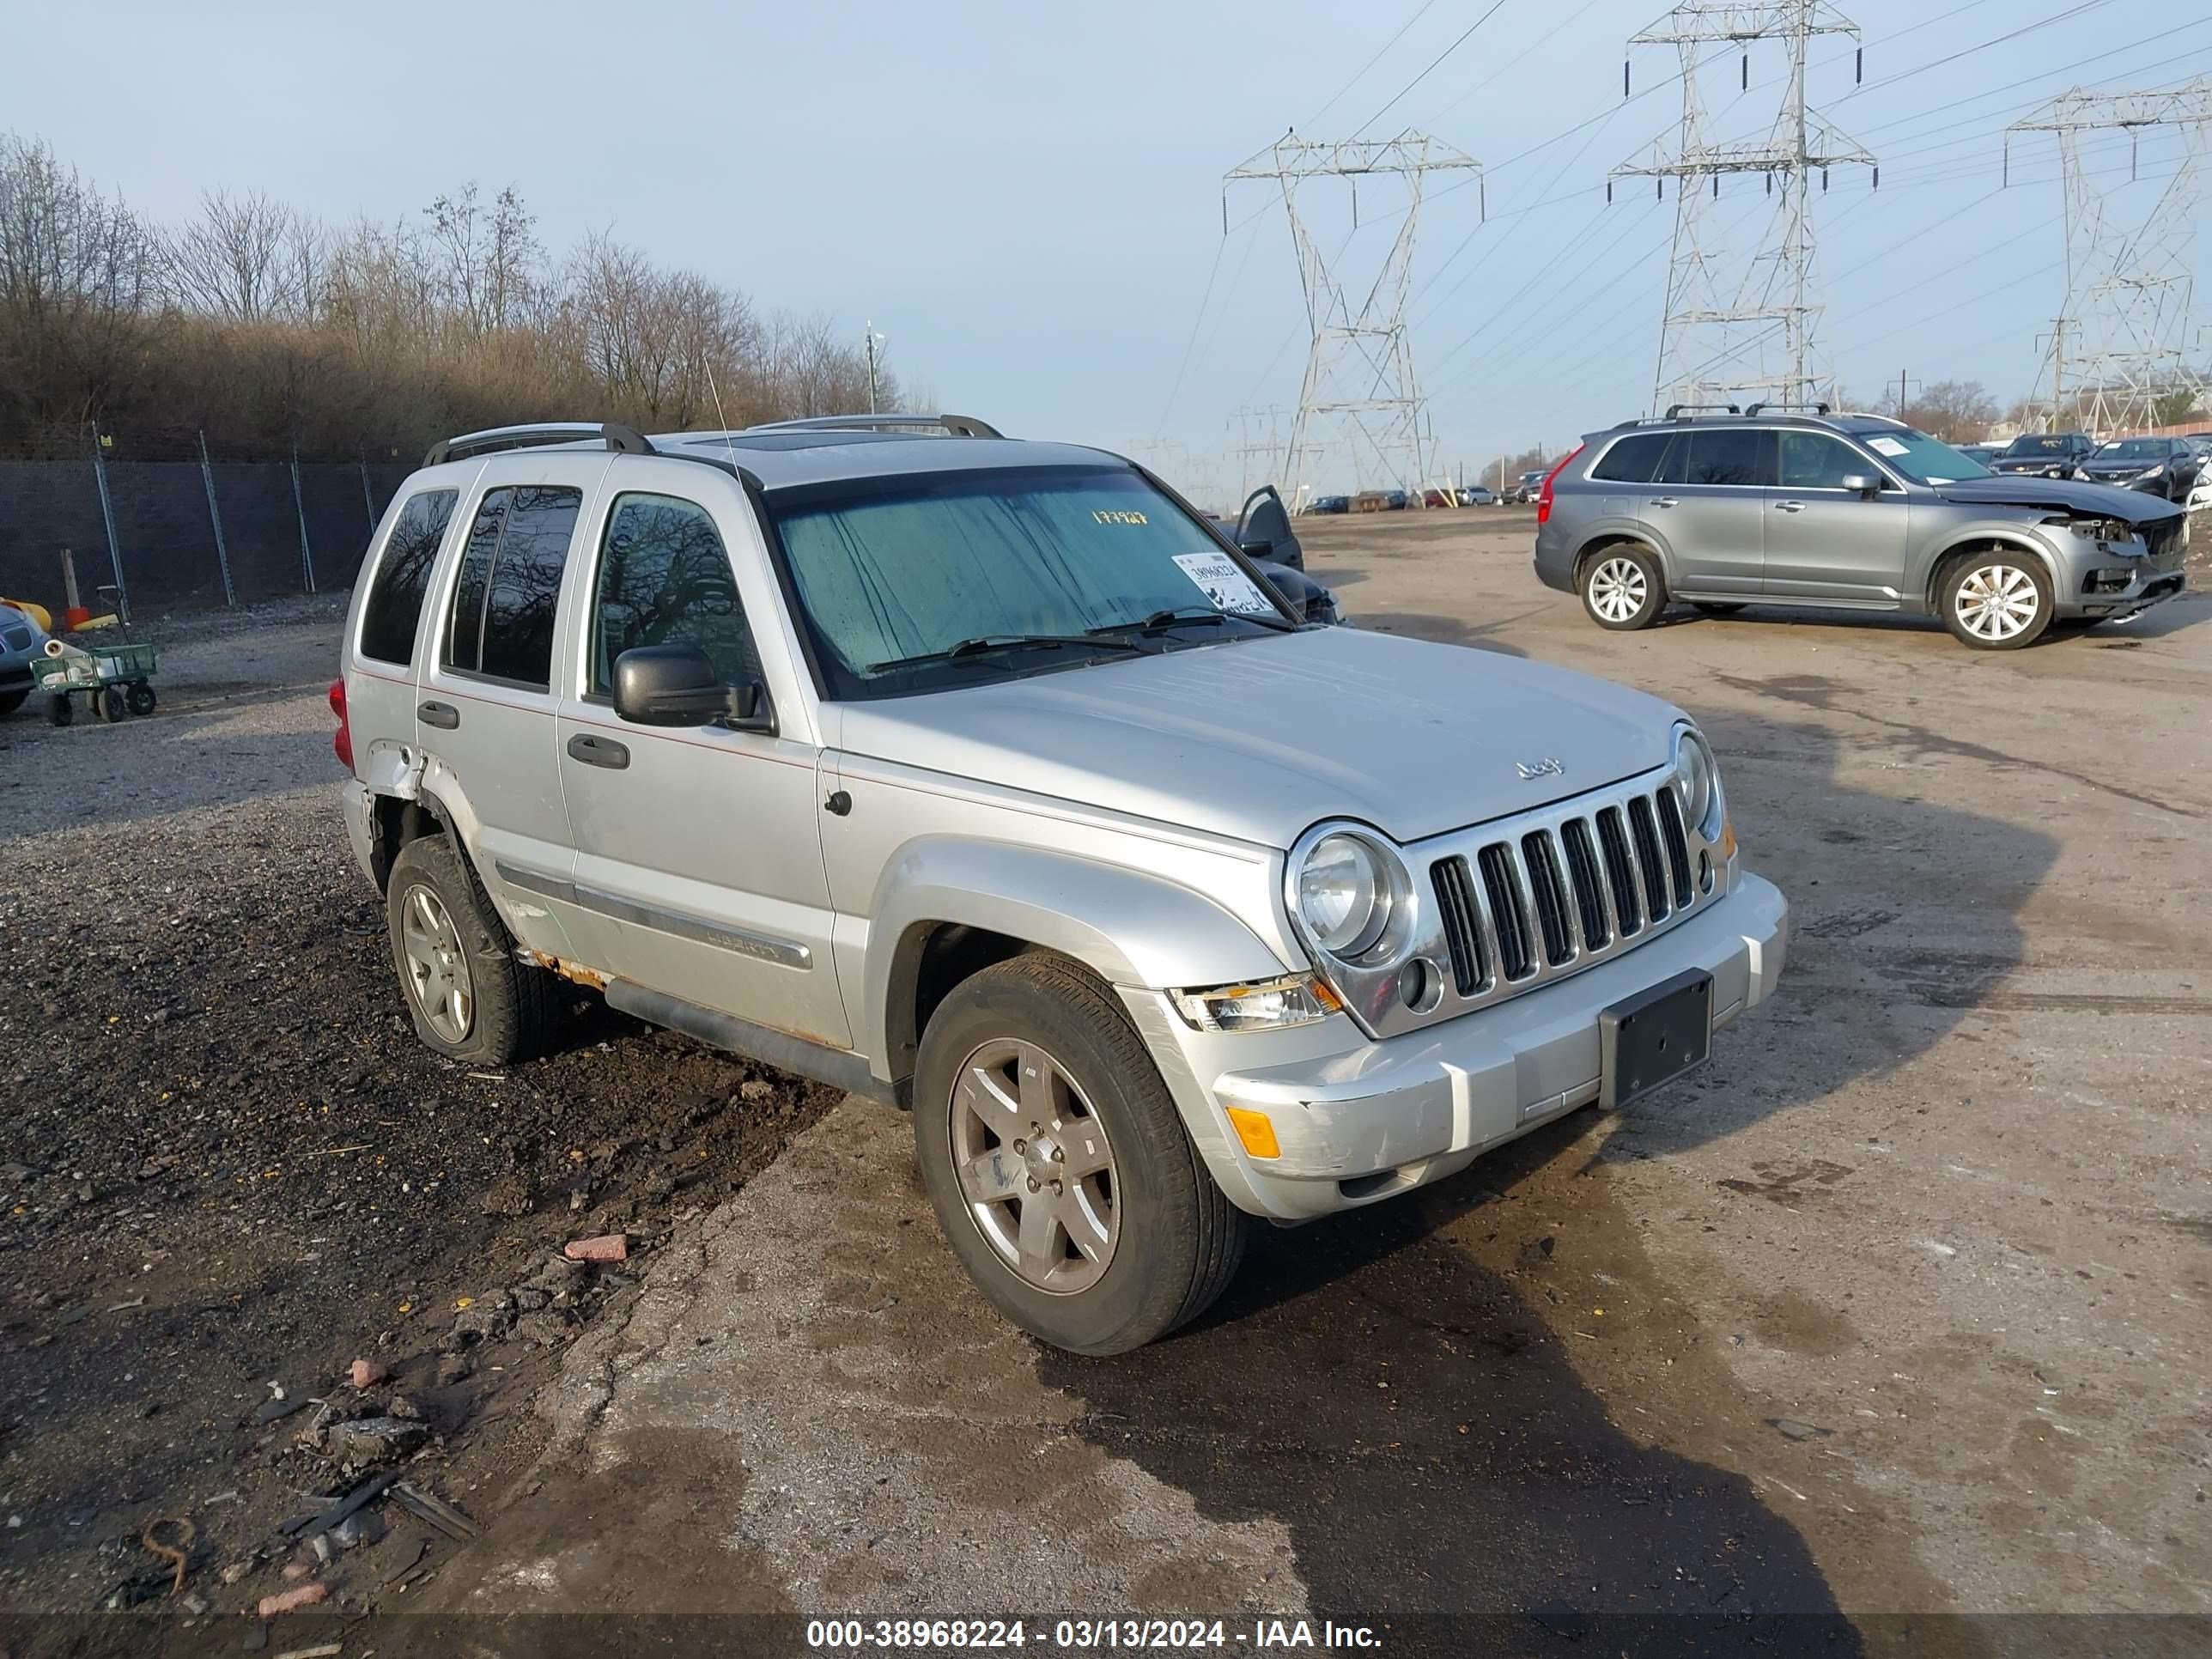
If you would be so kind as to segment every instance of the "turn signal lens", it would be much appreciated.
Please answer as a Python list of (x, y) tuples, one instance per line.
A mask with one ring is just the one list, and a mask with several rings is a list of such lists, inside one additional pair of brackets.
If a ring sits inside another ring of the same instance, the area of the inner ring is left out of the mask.
[(1339, 998), (1314, 975), (1295, 975), (1274, 981), (1170, 993), (1177, 1011), (1189, 1025), (1200, 1030), (1228, 1032), (1288, 1027), (1319, 1020), (1342, 1008)]
[(1266, 1114), (1254, 1109), (1227, 1104), (1224, 1110), (1246, 1152), (1255, 1158), (1275, 1159), (1280, 1157), (1279, 1144), (1271, 1121)]

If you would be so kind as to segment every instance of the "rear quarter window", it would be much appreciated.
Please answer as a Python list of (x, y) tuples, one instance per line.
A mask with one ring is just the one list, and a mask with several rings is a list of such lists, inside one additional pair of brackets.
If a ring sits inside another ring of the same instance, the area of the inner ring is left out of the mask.
[(404, 666), (411, 662), (420, 615), (433, 568), (456, 504), (457, 490), (446, 489), (419, 492), (405, 502), (386, 540), (364, 607), (358, 648), (362, 657)]
[(1666, 432), (1633, 434), (1614, 442), (1590, 469), (1589, 477), (1598, 481), (1648, 484), (1656, 478), (1665, 457), (1669, 436)]

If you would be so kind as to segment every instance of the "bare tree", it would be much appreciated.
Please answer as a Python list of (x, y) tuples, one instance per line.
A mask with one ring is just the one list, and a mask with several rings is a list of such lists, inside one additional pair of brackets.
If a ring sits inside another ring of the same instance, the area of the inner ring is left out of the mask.
[(0, 388), (26, 418), (43, 427), (82, 427), (124, 396), (144, 371), (148, 344), (159, 330), (160, 264), (157, 249), (142, 222), (120, 202), (102, 197), (42, 143), (0, 137)]
[(467, 327), (481, 334), (520, 323), (544, 256), (535, 233), (535, 220), (512, 185), (501, 190), (489, 208), (479, 203), (479, 186), (472, 180), (456, 191), (437, 197), (425, 210), (448, 300)]
[(203, 195), (200, 216), (162, 239), (169, 291), (180, 306), (213, 317), (246, 324), (300, 319), (309, 314), (318, 301), (325, 240), (320, 229), (307, 216), (258, 191), (235, 196), (216, 190)]
[(1886, 404), (1889, 413), (1946, 442), (1978, 442), (1999, 416), (1999, 406), (1980, 382), (1946, 380), (1925, 386), (1919, 396), (1900, 407), (1893, 393)]

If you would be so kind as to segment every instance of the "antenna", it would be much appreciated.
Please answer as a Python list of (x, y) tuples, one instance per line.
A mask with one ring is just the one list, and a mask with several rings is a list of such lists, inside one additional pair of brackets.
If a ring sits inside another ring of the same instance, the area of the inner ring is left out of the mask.
[(714, 374), (711, 355), (703, 359), (711, 397), (715, 409), (717, 422), (721, 429), (726, 448), (726, 456), (733, 471), (741, 471), (736, 458), (731, 428), (723, 409)]

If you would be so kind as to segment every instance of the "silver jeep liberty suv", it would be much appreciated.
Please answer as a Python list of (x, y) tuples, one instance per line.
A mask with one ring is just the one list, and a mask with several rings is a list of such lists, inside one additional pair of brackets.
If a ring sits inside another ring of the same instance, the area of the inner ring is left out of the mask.
[(1698, 1063), (1714, 1030), (1771, 993), (1784, 960), (1785, 902), (1741, 865), (1713, 754), (1680, 710), (1621, 687), (1494, 653), (1309, 623), (1277, 572), (1291, 527), (1271, 493), (1232, 537), (1128, 460), (1084, 447), (1013, 441), (958, 416), (863, 416), (649, 438), (618, 426), (505, 429), (440, 443), (385, 514), (356, 592), (332, 698), (353, 849), (386, 897), (392, 956), (420, 1036), (448, 1057), (499, 1065), (549, 1042), (572, 980), (641, 1019), (911, 1111), (921, 1170), (952, 1252), (1005, 1316), (1045, 1341), (1091, 1353), (1133, 1348), (1194, 1317), (1234, 1275), (1253, 1217), (1286, 1224), (1390, 1197), (1460, 1170), (1480, 1152), (1591, 1102), (1615, 1106)]

